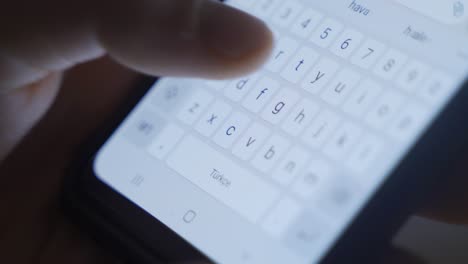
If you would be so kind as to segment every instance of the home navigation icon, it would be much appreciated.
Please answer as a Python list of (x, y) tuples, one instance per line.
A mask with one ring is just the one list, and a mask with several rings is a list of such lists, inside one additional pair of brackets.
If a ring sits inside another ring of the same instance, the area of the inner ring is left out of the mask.
[(196, 212), (192, 210), (188, 210), (184, 215), (183, 217), (183, 221), (186, 223), (190, 223), (196, 218), (197, 214)]

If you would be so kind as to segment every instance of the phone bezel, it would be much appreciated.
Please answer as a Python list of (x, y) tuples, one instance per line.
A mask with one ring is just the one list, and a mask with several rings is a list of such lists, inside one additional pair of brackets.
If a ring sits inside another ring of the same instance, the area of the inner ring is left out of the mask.
[[(466, 152), (468, 140), (468, 116), (464, 113), (468, 112), (468, 90), (464, 84), (450, 102), (444, 108), (398, 166), (390, 174), (381, 187), (373, 196), (322, 260), (323, 263), (334, 263), (351, 259), (363, 261), (369, 260), (380, 255), (392, 236), (411, 214), (435, 188), (446, 181), (444, 175), (452, 169), (457, 157)], [(171, 250), (177, 249), (179, 254), (197, 258), (203, 258), (203, 253), (199, 252), (191, 245), (142, 209), (99, 180), (94, 173), (91, 165), (98, 150), (157, 79), (147, 77), (123, 105), (113, 118), (86, 143), (82, 151), (70, 168), (70, 174), (65, 182), (64, 195), (64, 209), (77, 220), (86, 224), (93, 229), (98, 238), (107, 238), (106, 243), (118, 248), (120, 252), (134, 258), (153, 263), (156, 259), (171, 260), (174, 254)], [(164, 237), (163, 241), (155, 241), (155, 237)]]

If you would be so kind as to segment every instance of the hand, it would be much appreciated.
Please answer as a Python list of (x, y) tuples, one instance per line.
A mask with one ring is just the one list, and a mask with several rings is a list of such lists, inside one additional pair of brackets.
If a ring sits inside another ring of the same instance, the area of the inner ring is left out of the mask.
[[(92, 240), (69, 224), (58, 212), (58, 193), (64, 170), (81, 142), (116, 109), (117, 105), (126, 97), (138, 76), (133, 70), (154, 75), (178, 75), (223, 78), (245, 73), (260, 65), (267, 56), (271, 47), (272, 37), (270, 31), (258, 20), (213, 1), (193, 0), (141, 0), (125, 1), (96, 0), (62, 1), (56, 0), (34, 1), (15, 0), (3, 3), (0, 12), (0, 125), (0, 208), (3, 212), (0, 218), (0, 263), (88, 263), (119, 262), (114, 257), (97, 247)], [(107, 58), (102, 58), (105, 54), (126, 67), (119, 66)], [(77, 67), (75, 65), (89, 61), (93, 61)]]
[[(229, 77), (255, 68), (264, 59), (271, 44), (271, 36), (264, 26), (242, 14), (217, 6), (218, 10), (199, 17), (216, 23), (200, 23), (198, 29), (184, 30), (189, 25), (190, 17), (198, 21), (192, 12), (193, 1), (183, 0), (159, 1), (155, 0), (118, 2), (58, 1), (49, 0), (36, 3), (17, 0), (2, 6), (0, 13), (0, 32), (3, 36), (0, 42), (0, 180), (0, 208), (4, 213), (0, 219), (0, 263), (29, 263), (36, 262), (59, 263), (117, 263), (121, 261), (95, 245), (90, 238), (63, 219), (57, 209), (59, 187), (65, 168), (82, 141), (112, 113), (129, 92), (139, 75), (105, 58), (97, 59), (106, 54), (128, 67), (150, 74), (181, 75), (194, 75), (208, 77)], [(423, 211), (425, 215), (453, 222), (468, 224), (467, 199), (464, 189), (467, 184), (464, 175), (465, 167), (461, 164), (456, 173), (449, 174), (451, 184), (445, 185)], [(390, 250), (386, 263), (421, 263), (420, 259), (402, 251)], [(213, 42), (207, 40), (205, 35), (221, 34), (232, 31), (231, 37), (223, 36)], [(60, 86), (60, 93), (42, 121), (38, 122), (54, 100)], [(69, 70), (75, 65), (87, 61), (93, 61)], [(192, 37), (187, 38), (187, 31), (194, 33)], [(220, 50), (210, 45), (219, 45)]]
[(2, 5), (0, 15), (0, 95), (1, 116), (0, 121), (0, 161), (25, 133), (44, 112), (50, 104), (59, 86), (63, 71), (83, 62), (95, 59), (107, 54), (120, 63), (137, 71), (154, 75), (179, 75), (218, 78), (233, 76), (253, 70), (266, 58), (271, 47), (272, 35), (261, 21), (214, 1), (204, 0), (137, 0), (133, 1), (115, 0), (89, 0), (63, 1), (57, 0), (35, 1), (14, 0)]

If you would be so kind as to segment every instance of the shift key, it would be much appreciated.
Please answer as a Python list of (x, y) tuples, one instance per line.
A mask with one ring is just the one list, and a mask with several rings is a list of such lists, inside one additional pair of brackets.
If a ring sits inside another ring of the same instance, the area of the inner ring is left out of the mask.
[(264, 181), (258, 176), (242, 168), (219, 152), (200, 140), (192, 136), (187, 136), (182, 141), (167, 159), (168, 166), (212, 196), (255, 224), (261, 216), (268, 210), (279, 195), (278, 189)]

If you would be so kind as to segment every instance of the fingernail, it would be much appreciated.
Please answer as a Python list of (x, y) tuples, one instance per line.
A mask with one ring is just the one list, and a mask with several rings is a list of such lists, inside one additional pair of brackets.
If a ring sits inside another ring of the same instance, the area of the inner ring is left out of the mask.
[(239, 10), (230, 7), (218, 2), (207, 0), (202, 6), (200, 12), (200, 32), (203, 44), (216, 54), (230, 59), (239, 59), (248, 56), (256, 56), (268, 53), (272, 45), (272, 33), (262, 21)]

